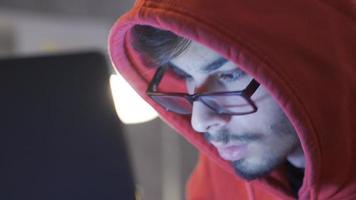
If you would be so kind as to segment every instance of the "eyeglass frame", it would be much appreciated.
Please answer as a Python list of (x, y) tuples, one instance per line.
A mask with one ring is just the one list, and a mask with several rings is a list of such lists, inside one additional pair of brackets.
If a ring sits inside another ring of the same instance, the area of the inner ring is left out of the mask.
[[(157, 92), (157, 88), (163, 77), (163, 74), (169, 69), (169, 64), (166, 64), (159, 67), (156, 71), (154, 75), (147, 88), (146, 93), (151, 99), (157, 103), (162, 107), (167, 110), (181, 115), (189, 115), (193, 113), (185, 114), (175, 112), (168, 109), (160, 103), (155, 100), (152, 96), (178, 96), (184, 98), (190, 102), (192, 106), (194, 101), (199, 101), (201, 102), (213, 111), (219, 114), (232, 115), (244, 115), (251, 114), (257, 112), (258, 108), (254, 102), (251, 97), (256, 91), (260, 85), (255, 79), (252, 79), (248, 85), (242, 90), (237, 91), (219, 92), (215, 92), (197, 93), (191, 94), (180, 92)], [(253, 110), (249, 112), (239, 113), (232, 113), (220, 112), (200, 98), (202, 96), (239, 96), (243, 98), (252, 106)]]

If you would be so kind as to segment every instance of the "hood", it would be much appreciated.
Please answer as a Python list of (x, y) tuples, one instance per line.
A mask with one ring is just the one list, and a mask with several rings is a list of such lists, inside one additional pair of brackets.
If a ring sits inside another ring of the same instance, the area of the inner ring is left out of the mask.
[[(138, 0), (132, 9), (124, 15), (114, 24), (109, 37), (109, 51), (113, 65), (141, 96), (157, 110), (161, 117), (165, 121), (200, 151), (238, 179), (229, 163), (220, 158), (215, 149), (205, 141), (201, 134), (197, 134), (191, 127), (189, 118), (166, 112), (144, 94), (155, 70), (145, 67), (142, 61), (131, 45), (129, 31), (135, 24), (145, 24), (171, 31), (179, 35), (204, 44), (240, 66), (247, 73), (252, 76), (272, 94), (292, 123), (300, 139), (305, 156), (306, 164), (304, 181), (299, 193), (300, 199), (356, 199), (356, 56), (356, 2), (349, 0), (330, 1), (314, 0), (277, 0), (273, 2), (230, 0), (223, 1), (209, 0)], [(257, 180), (258, 184), (269, 186), (262, 180)], [(168, 91), (174, 84), (165, 87)]]

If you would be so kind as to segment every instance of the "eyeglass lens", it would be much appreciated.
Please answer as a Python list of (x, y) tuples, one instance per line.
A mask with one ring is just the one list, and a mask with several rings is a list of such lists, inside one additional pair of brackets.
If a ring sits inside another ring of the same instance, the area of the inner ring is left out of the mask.
[[(203, 103), (216, 112), (220, 113), (233, 114), (240, 114), (252, 112), (254, 109), (246, 99), (241, 96), (236, 96), (216, 95), (212, 96), (204, 95), (199, 98)], [(192, 114), (192, 106), (189, 100), (183, 96), (173, 96), (165, 95), (163, 96), (152, 96), (153, 99), (163, 107), (169, 111), (174, 112), (180, 114)]]

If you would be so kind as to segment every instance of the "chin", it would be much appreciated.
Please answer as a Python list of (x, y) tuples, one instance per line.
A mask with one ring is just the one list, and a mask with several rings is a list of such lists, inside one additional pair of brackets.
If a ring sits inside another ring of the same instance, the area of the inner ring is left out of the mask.
[(246, 159), (236, 160), (238, 161), (232, 161), (231, 163), (235, 171), (235, 173), (244, 179), (249, 180), (253, 180), (259, 178), (265, 177), (266, 176), (270, 173), (282, 163), (286, 160), (285, 159), (265, 160), (260, 160), (259, 162), (256, 160), (252, 161), (248, 159), (244, 158)]

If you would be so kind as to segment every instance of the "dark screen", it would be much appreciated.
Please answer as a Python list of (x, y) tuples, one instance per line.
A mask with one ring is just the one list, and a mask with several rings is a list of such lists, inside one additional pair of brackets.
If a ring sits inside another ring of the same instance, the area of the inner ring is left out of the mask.
[(88, 200), (123, 199), (134, 199), (134, 184), (122, 131), (122, 125), (116, 115), (110, 91), (108, 70), (104, 57), (97, 52), (61, 55), (41, 56), (37, 57), (0, 60), (0, 185), (0, 199), (13, 200), (35, 199), (60, 200), (84, 199)]

